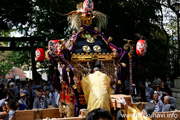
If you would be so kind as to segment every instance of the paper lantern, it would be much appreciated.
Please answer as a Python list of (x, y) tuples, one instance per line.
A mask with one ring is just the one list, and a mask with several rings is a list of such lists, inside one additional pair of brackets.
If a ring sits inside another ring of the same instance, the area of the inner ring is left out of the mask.
[(48, 44), (49, 54), (53, 56), (54, 57), (58, 57), (56, 56), (60, 55), (60, 44), (58, 40), (50, 40)]
[(45, 57), (45, 53), (43, 48), (39, 48), (35, 50), (37, 51), (35, 52), (37, 60), (40, 62), (44, 61)]
[(136, 53), (140, 56), (144, 56), (147, 50), (147, 44), (145, 40), (139, 40), (136, 45)]
[(84, 12), (89, 13), (87, 12), (91, 12), (91, 14), (94, 8), (94, 4), (92, 0), (85, 0), (83, 4), (83, 8)]

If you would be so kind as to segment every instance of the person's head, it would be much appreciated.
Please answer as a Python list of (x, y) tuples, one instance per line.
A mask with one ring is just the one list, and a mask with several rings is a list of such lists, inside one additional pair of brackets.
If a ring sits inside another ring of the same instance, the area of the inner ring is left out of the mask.
[(37, 94), (39, 98), (41, 98), (43, 94), (43, 90), (40, 88), (38, 88), (37, 92), (38, 90)]
[(165, 86), (165, 84), (162, 80), (161, 85), (161, 86)]
[(95, 109), (88, 113), (85, 120), (113, 120), (111, 115), (109, 111), (103, 108), (104, 109), (99, 108), (97, 109)]
[(148, 87), (151, 88), (151, 84), (148, 84)]
[(141, 84), (142, 89), (143, 88), (145, 87), (145, 83), (143, 81)]
[(147, 77), (146, 82), (149, 82), (149, 79)]
[(47, 96), (49, 96), (49, 92), (50, 93), (49, 89), (46, 89), (45, 94)]
[(165, 96), (164, 99), (164, 104), (169, 104), (170, 100), (170, 97), (169, 96)]
[(25, 100), (26, 96), (26, 94), (25, 93), (21, 93), (20, 95), (21, 99)]
[(11, 89), (7, 89), (7, 96), (13, 96), (13, 91)]
[(169, 89), (167, 89), (166, 92), (166, 96), (172, 96), (172, 91)]
[(101, 70), (97, 67), (94, 67), (93, 70), (93, 72), (98, 71), (99, 71)]
[(134, 84), (131, 85), (133, 86), (131, 87), (136, 88), (136, 85)]
[(167, 77), (166, 80), (169, 81), (170, 81), (170, 77)]
[(158, 93), (155, 92), (153, 95), (153, 99), (154, 101), (158, 101)]
[(16, 110), (16, 104), (15, 100), (11, 99), (9, 99), (6, 104), (6, 108), (9, 110)]
[(20, 80), (18, 78), (16, 81), (16, 86), (19, 86), (20, 84)]
[(14, 88), (15, 87), (15, 83), (14, 82), (10, 82), (9, 86), (11, 87), (9, 88)]
[(155, 108), (155, 107), (154, 103), (148, 102), (145, 106), (143, 111), (142, 111), (144, 115), (148, 115), (149, 116), (154, 112)]
[(32, 91), (32, 85), (29, 85), (28, 88), (29, 91)]
[(35, 80), (33, 80), (32, 83), (34, 86), (36, 84)]
[(25, 90), (26, 85), (24, 82), (22, 85), (23, 90), (24, 88)]
[(158, 83), (156, 86), (156, 90), (159, 90), (160, 89), (160, 85)]
[(12, 77), (10, 81), (13, 82), (15, 81)]
[(97, 59), (93, 67), (93, 72), (98, 71), (100, 71), (101, 66), (101, 62), (98, 60)]
[(4, 112), (8, 110), (7, 109), (5, 102), (2, 106), (2, 108)]

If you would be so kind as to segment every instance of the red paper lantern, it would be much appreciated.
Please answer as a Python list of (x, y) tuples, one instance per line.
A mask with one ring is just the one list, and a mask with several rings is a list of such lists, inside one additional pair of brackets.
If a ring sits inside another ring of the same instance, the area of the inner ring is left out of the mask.
[(84, 12), (89, 13), (87, 12), (92, 12), (94, 8), (94, 4), (92, 0), (85, 0), (83, 4), (83, 8)]
[(43, 48), (39, 48), (35, 50), (37, 51), (35, 52), (37, 60), (40, 62), (44, 61), (45, 57), (45, 53)]
[(50, 40), (48, 44), (49, 54), (53, 56), (54, 57), (58, 57), (56, 56), (60, 55), (60, 44), (58, 40)]
[(147, 50), (147, 44), (145, 40), (139, 40), (136, 45), (136, 53), (141, 56), (144, 56)]

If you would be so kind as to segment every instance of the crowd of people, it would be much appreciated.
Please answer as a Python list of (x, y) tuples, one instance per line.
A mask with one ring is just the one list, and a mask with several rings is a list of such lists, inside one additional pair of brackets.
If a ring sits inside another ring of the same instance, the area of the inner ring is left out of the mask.
[(55, 107), (55, 108), (59, 106), (59, 102), (60, 96), (59, 91), (58, 89), (54, 89), (51, 82), (43, 81), (45, 80), (40, 80), (39, 84), (35, 83), (37, 82), (32, 80), (27, 81), (23, 81), (11, 79), (10, 78), (7, 82), (7, 84), (0, 84), (0, 111), (5, 111), (0, 113), (0, 119), (6, 117), (6, 120), (14, 120), (15, 118), (15, 116), (14, 115), (16, 110), (20, 110), (37, 109), (43, 109), (51, 107)]
[(172, 93), (171, 88), (175, 87), (174, 86), (174, 84), (170, 79), (170, 77), (167, 77), (165, 82), (162, 80), (156, 76), (155, 75), (154, 80), (150, 81), (151, 80), (147, 79), (143, 81), (139, 81), (138, 84), (134, 85), (136, 84), (131, 85), (133, 86), (133, 90), (132, 94), (130, 91), (130, 87), (126, 79), (125, 84), (125, 86), (127, 91), (129, 91), (133, 98), (133, 102), (146, 102), (153, 103), (155, 106), (154, 112), (161, 112), (175, 110), (176, 108), (176, 101), (174, 97), (172, 97)]
[[(15, 119), (14, 116), (16, 110), (40, 109), (42, 109), (50, 107), (58, 107), (59, 105), (60, 94), (59, 93), (60, 89), (54, 89), (51, 81), (48, 81), (40, 80), (39, 84), (35, 83), (37, 82), (32, 80), (27, 81), (23, 81), (11, 79), (9, 80), (8, 80), (7, 84), (0, 84), (0, 111), (4, 111), (5, 112), (0, 114), (0, 118), (6, 117), (8, 119), (6, 120), (11, 120)], [(133, 93), (131, 93), (129, 82), (128, 80), (125, 81), (125, 85), (127, 94), (131, 94), (133, 99), (133, 102), (137, 102), (139, 101), (144, 102), (148, 102), (154, 105), (153, 112), (161, 112), (175, 110), (176, 108), (176, 99), (171, 96), (172, 94), (171, 90), (174, 86), (173, 82), (172, 82), (168, 76), (165, 81), (163, 81), (159, 78), (155, 76), (155, 80), (151, 81), (147, 79), (143, 81), (139, 81), (137, 85), (133, 84)]]

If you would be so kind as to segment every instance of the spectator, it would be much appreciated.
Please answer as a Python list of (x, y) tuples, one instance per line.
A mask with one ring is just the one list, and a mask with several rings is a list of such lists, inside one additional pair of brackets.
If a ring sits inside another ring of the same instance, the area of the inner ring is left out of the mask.
[(15, 91), (15, 99), (20, 99), (20, 82), (17, 78), (16, 82)]
[(8, 115), (6, 120), (16, 120), (15, 114), (16, 108), (16, 102), (13, 100), (12, 99), (8, 100), (8, 102), (6, 104), (6, 106), (8, 111)]
[(128, 81), (128, 76), (126, 80), (125, 81), (126, 94), (129, 94), (130, 90), (129, 82)]
[(170, 101), (170, 97), (169, 96), (165, 96), (164, 99), (164, 103), (162, 108), (162, 112), (171, 111), (175, 109), (172, 105), (171, 107)]
[(4, 93), (1, 94), (2, 98), (1, 100), (0, 98), (0, 111), (2, 111), (4, 103), (5, 103), (6, 98), (6, 94)]
[(138, 95), (137, 91), (136, 86), (135, 84), (132, 84), (133, 90), (133, 94), (132, 95), (133, 97), (137, 97), (137, 93)]
[(145, 86), (147, 89), (150, 84), (151, 86), (151, 83), (148, 78), (147, 78), (145, 82)]
[(33, 109), (37, 109), (35, 108), (41, 109), (39, 108), (43, 109), (48, 108), (48, 105), (45, 99), (45, 98), (42, 97), (42, 93), (43, 95), (42, 91), (43, 92), (41, 88), (39, 88), (37, 93), (37, 97), (35, 99), (33, 103)]
[(47, 88), (49, 91), (50, 88), (47, 82), (43, 83), (46, 85), (43, 86), (43, 90), (46, 91)]
[(1, 95), (0, 93), (0, 99), (4, 98), (3, 97), (3, 94), (6, 94), (6, 90), (4, 84), (0, 84), (0, 91)]
[(153, 100), (149, 101), (155, 105), (155, 109), (154, 112), (161, 112), (162, 110), (163, 102), (161, 100), (160, 98), (159, 100), (158, 93), (155, 91), (153, 95)]
[(21, 97), (19, 101), (17, 102), (21, 105), (18, 106), (20, 106), (20, 110), (27, 110), (28, 108), (26, 97), (26, 94), (25, 93), (21, 93), (20, 96)]
[(50, 91), (47, 89), (46, 88), (45, 95), (45, 99), (48, 105), (50, 105), (54, 107), (56, 107), (54, 102), (56, 102), (52, 99), (53, 98), (49, 96)]
[(5, 103), (4, 102), (2, 106), (3, 110), (1, 111), (4, 111), (0, 113), (0, 119), (5, 120), (6, 120), (8, 113), (8, 111)]
[(171, 80), (170, 82), (170, 77), (167, 77), (166, 80), (165, 84), (167, 85), (168, 89), (175, 87), (174, 86), (174, 84)]
[(156, 76), (153, 77), (155, 78), (153, 82), (153, 86), (151, 87), (155, 87), (158, 83), (159, 86), (161, 83), (161, 79)]
[(50, 89), (50, 91), (54, 91), (54, 89), (52, 81), (49, 81), (48, 83), (50, 87), (49, 91)]
[(139, 97), (137, 92), (136, 85), (135, 84), (131, 85), (133, 86), (133, 93), (134, 94), (130, 93), (132, 95), (133, 101), (134, 102), (140, 101), (141, 98)]
[(152, 101), (152, 98), (154, 91), (151, 87), (151, 83), (150, 85), (149, 83), (147, 88), (145, 88), (146, 100), (148, 103), (151, 99)]
[(22, 86), (20, 90), (20, 94), (23, 93), (27, 94), (27, 92), (25, 88), (26, 88), (26, 84), (22, 84)]
[(32, 86), (33, 90), (37, 90), (40, 86), (41, 85), (37, 85), (35, 81), (33, 79)]
[(58, 107), (59, 105), (60, 93), (59, 94), (60, 90), (56, 89), (54, 95), (55, 102), (55, 106)]
[(168, 88), (163, 81), (162, 83), (161, 81), (160, 92), (161, 90), (164, 95), (165, 95), (166, 91)]
[(36, 97), (36, 94), (31, 86), (33, 85), (29, 85), (28, 88), (27, 95), (27, 99), (29, 103), (28, 107), (29, 105), (29, 109), (32, 109), (33, 105), (34, 97)]
[(7, 89), (7, 99), (15, 99), (14, 96), (13, 91), (11, 89)]
[(161, 99), (163, 95), (162, 92), (161, 90), (160, 92), (160, 86), (161, 85), (157, 84), (155, 90), (158, 94), (159, 98), (160, 99)]
[(148, 102), (148, 105), (147, 103), (142, 111), (142, 115), (143, 114), (146, 116), (151, 116), (155, 109), (155, 104), (150, 102)]
[(173, 108), (176, 109), (176, 99), (170, 95), (172, 95), (172, 93), (170, 89), (166, 91), (166, 96), (169, 96), (170, 98), (170, 102), (171, 106), (175, 107)]
[(7, 88), (11, 87), (8, 85), (12, 82), (14, 82), (16, 81), (12, 78), (8, 80), (7, 84)]
[(145, 83), (143, 82), (142, 81), (141, 86), (139, 90), (139, 97), (141, 97), (141, 101), (145, 102), (146, 100), (145, 87)]
[(108, 110), (104, 109), (103, 109), (97, 108), (99, 109), (95, 109), (88, 113), (85, 119), (86, 120), (113, 120), (111, 115)]
[(15, 91), (15, 83), (14, 82), (10, 82), (9, 85), (9, 87), (12, 91), (15, 96), (16, 89)]

